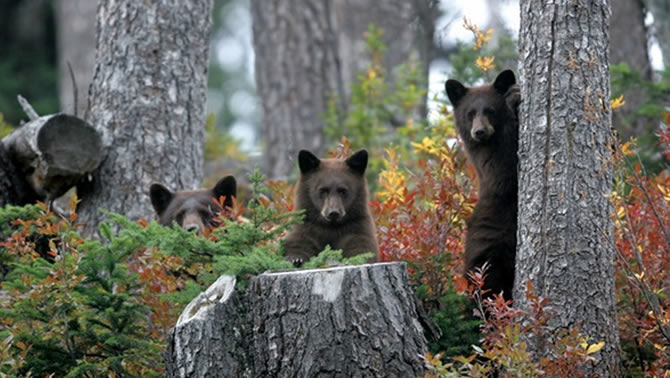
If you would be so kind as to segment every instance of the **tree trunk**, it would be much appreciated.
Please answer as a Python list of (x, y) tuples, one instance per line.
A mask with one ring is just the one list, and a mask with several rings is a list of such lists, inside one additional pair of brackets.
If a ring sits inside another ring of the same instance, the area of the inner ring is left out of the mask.
[[(644, 22), (645, 16), (643, 0), (612, 0), (612, 15), (610, 25), (611, 56), (609, 61), (613, 64), (625, 63), (633, 70), (639, 73), (644, 80), (652, 80), (652, 71), (648, 51), (647, 29)], [(648, 118), (634, 115), (635, 111), (639, 109), (641, 105), (648, 101), (645, 90), (641, 88), (632, 88), (624, 93), (626, 102), (623, 108), (612, 115), (614, 125), (623, 139), (645, 134), (649, 132), (649, 126), (653, 127), (654, 123)]]
[(153, 181), (170, 182), (173, 187), (186, 189), (196, 187), (202, 178), (207, 72), (212, 0), (141, 2), (130, 0), (102, 0), (98, 8), (96, 69), (89, 95), (91, 105), (89, 122), (102, 130), (106, 157), (94, 177), (93, 184), (81, 192), (80, 221), (87, 225), (87, 234), (92, 234), (103, 217), (98, 209), (102, 208), (125, 215), (132, 219), (150, 216), (153, 212), (148, 195), (148, 188)]
[(242, 376), (247, 377), (305, 377), (322, 376), (345, 377), (416, 377), (424, 372), (422, 357), (427, 349), (415, 305), (415, 296), (410, 288), (405, 263), (390, 263), (327, 269), (264, 274), (252, 279), (245, 293), (232, 292), (233, 280), (222, 277), (203, 294), (189, 305), (171, 333), (166, 364), (168, 377)]
[[(350, 86), (359, 72), (367, 66), (365, 54), (365, 34), (371, 22), (386, 30), (383, 39), (389, 45), (385, 55), (388, 72), (397, 65), (407, 61), (412, 54), (418, 58), (419, 52), (414, 21), (417, 13), (412, 3), (397, 0), (381, 2), (347, 0), (335, 2), (310, 0), (295, 0), (273, 1), (251, 0), (253, 23), (256, 80), (259, 96), (263, 101), (264, 171), (272, 178), (286, 177), (293, 171), (298, 151), (305, 148), (320, 156), (324, 154), (323, 116), (327, 110), (331, 96), (338, 98), (337, 109), (341, 116), (345, 113), (350, 93)], [(428, 38), (432, 42), (433, 25), (428, 25), (427, 29), (431, 34)], [(419, 5), (426, 0), (414, 0)], [(421, 19), (434, 21), (427, 16)], [(423, 67), (427, 75), (427, 63)]]
[(329, 96), (341, 93), (337, 83), (342, 82), (339, 57), (336, 46), (337, 35), (333, 27), (335, 20), (334, 14), (331, 10), (332, 2), (315, 0), (251, 0), (253, 23), (256, 80), (259, 94), (263, 104), (264, 169), (270, 178), (286, 178), (296, 165), (295, 160), (300, 149), (307, 149), (321, 157), (324, 147), (323, 123), (322, 116), (327, 108)]
[[(62, 111), (84, 117), (87, 105), (87, 96), (92, 77), (95, 64), (95, 24), (98, 1), (92, 0), (56, 0), (55, 5), (55, 12), (57, 28), (58, 50), (59, 57), (58, 62), (59, 94)], [(71, 66), (76, 82), (77, 99), (76, 110), (73, 86), (68, 64)]]
[(663, 61), (666, 67), (670, 66), (670, 3), (666, 0), (645, 0), (645, 4), (654, 17), (654, 21), (653, 25), (654, 33), (659, 44), (662, 52)]
[[(514, 298), (517, 308), (528, 310), (529, 304), (524, 295), (525, 281), (531, 279), (537, 294), (549, 298), (556, 314), (548, 325), (553, 330), (577, 327), (594, 342), (605, 341), (605, 347), (589, 368), (587, 375), (615, 377), (620, 375), (619, 362), (620, 353), (615, 305), (613, 227), (610, 216), (612, 208), (607, 195), (611, 193), (612, 171), (609, 148), (611, 119), (609, 77), (609, 2), (560, 0), (545, 2), (522, 0), (520, 39), (522, 100), (519, 139), (519, 180), (518, 247)], [(529, 340), (539, 358), (547, 352), (544, 340)]]

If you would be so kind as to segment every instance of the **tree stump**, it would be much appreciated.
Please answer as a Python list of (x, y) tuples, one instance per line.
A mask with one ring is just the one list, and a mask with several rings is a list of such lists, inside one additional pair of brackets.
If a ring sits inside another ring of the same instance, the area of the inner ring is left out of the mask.
[(315, 376), (342, 377), (416, 377), (424, 372), (423, 355), (427, 352), (426, 342), (417, 312), (414, 295), (410, 287), (405, 263), (385, 263), (324, 269), (263, 274), (252, 279), (245, 293), (233, 291), (234, 278), (223, 276), (188, 306), (171, 332), (166, 361), (167, 377), (311, 377)]
[(36, 118), (16, 129), (2, 140), (9, 157), (12, 161), (21, 180), (26, 181), (32, 189), (42, 199), (52, 200), (63, 194), (99, 165), (102, 159), (102, 138), (92, 126), (77, 117), (65, 114), (55, 114)]

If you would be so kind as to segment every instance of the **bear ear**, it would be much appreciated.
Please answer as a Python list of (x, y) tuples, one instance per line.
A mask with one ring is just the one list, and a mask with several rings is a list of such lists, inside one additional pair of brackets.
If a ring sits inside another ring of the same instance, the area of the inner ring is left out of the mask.
[(310, 152), (306, 150), (300, 150), (298, 157), (299, 166), (301, 173), (308, 173), (315, 170), (319, 167), (321, 162), (320, 159)]
[(173, 198), (173, 193), (168, 189), (164, 186), (158, 183), (153, 183), (150, 188), (150, 196), (152, 205), (154, 209), (159, 216), (162, 215), (169, 205)]
[(361, 175), (364, 175), (367, 165), (368, 159), (368, 155), (367, 150), (363, 149), (358, 151), (348, 158), (346, 161), (347, 166), (355, 172)]
[(465, 86), (458, 81), (453, 79), (448, 79), (445, 84), (445, 89), (449, 99), (451, 103), (454, 107), (458, 106), (458, 105), (462, 99), (466, 94), (468, 90)]
[(232, 176), (226, 176), (218, 181), (212, 190), (214, 195), (217, 200), (222, 196), (225, 196), (224, 206), (229, 207), (233, 207), (233, 201), (232, 197), (236, 197), (236, 179)]
[(499, 94), (505, 94), (512, 85), (516, 84), (516, 79), (513, 71), (508, 69), (503, 71), (498, 75), (494, 81), (493, 86)]

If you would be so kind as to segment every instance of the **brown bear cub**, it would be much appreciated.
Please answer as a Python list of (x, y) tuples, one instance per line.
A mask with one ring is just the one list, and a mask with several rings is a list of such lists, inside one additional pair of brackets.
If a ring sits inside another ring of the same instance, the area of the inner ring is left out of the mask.
[(219, 222), (217, 214), (223, 210), (218, 203), (220, 197), (225, 196), (224, 207), (233, 207), (233, 199), (236, 195), (236, 179), (232, 176), (226, 176), (218, 181), (213, 188), (188, 191), (173, 192), (157, 182), (150, 187), (150, 196), (152, 204), (157, 214), (159, 223), (166, 226), (172, 225), (173, 221), (186, 230), (201, 233), (208, 227), (216, 226)]
[(300, 150), (298, 158), (300, 174), (296, 189), (296, 209), (305, 209), (305, 218), (303, 224), (295, 225), (292, 231), (284, 238), (286, 258), (298, 266), (315, 256), (329, 244), (331, 248), (342, 250), (344, 257), (350, 257), (370, 251), (376, 255), (372, 260), (377, 261), (379, 252), (374, 224), (368, 206), (368, 190), (364, 174), (367, 166), (368, 155), (366, 150), (361, 150), (346, 159), (320, 159), (307, 150)]
[(468, 272), (487, 263), (489, 264), (483, 289), (488, 290), (487, 297), (501, 292), (506, 300), (511, 299), (514, 280), (515, 266), (517, 219), (517, 190), (518, 108), (520, 101), (520, 94), (514, 74), (510, 69), (500, 73), (492, 84), (476, 87), (466, 87), (456, 80), (448, 80), (445, 85), (447, 94), (454, 108), (456, 126), (465, 146), (466, 154), (476, 170), (479, 182), (478, 201), (471, 217), (468, 221), (465, 251), (465, 271)]

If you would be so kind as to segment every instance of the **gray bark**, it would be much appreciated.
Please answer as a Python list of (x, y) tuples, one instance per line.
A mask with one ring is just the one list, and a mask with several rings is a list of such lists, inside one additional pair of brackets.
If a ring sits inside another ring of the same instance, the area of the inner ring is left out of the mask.
[[(519, 140), (519, 186), (518, 245), (514, 299), (516, 307), (529, 311), (529, 304), (524, 295), (526, 279), (532, 280), (537, 295), (549, 298), (556, 313), (548, 325), (550, 338), (553, 330), (577, 327), (593, 342), (605, 341), (605, 347), (588, 368), (587, 375), (615, 377), (620, 375), (619, 360), (620, 353), (615, 305), (613, 227), (610, 215), (612, 208), (607, 196), (611, 192), (612, 172), (609, 148), (611, 119), (609, 77), (609, 26), (610, 10), (608, 1), (578, 1), (558, 0), (547, 2), (522, 0), (520, 40), (522, 98)], [(539, 357), (547, 353), (545, 339), (528, 340)]]
[(415, 306), (415, 296), (410, 288), (405, 263), (389, 263), (315, 270), (264, 274), (252, 279), (245, 293), (231, 292), (230, 288), (235, 282), (222, 277), (217, 288), (212, 287), (184, 311), (171, 335), (166, 363), (168, 377), (248, 376), (253, 377), (309, 377), (318, 376), (341, 377), (416, 377), (424, 372), (422, 357), (427, 349)]
[[(95, 33), (96, 12), (98, 1), (94, 0), (56, 0), (55, 8), (58, 48), (58, 61), (59, 95), (62, 111), (83, 117), (86, 110), (88, 89), (92, 79), (95, 62), (95, 48), (96, 44)], [(69, 61), (76, 81), (77, 99), (76, 110), (75, 105), (74, 90), (68, 65)]]
[(663, 60), (666, 67), (670, 65), (670, 3), (666, 0), (645, 0), (645, 4), (654, 17), (653, 30), (662, 52)]
[[(648, 46), (647, 29), (644, 22), (645, 12), (643, 0), (612, 0), (612, 13), (610, 25), (610, 39), (611, 43), (610, 54), (610, 60), (611, 64), (625, 63), (633, 70), (638, 72), (644, 80), (652, 80), (652, 70), (648, 52)], [(645, 90), (641, 88), (632, 88), (624, 93), (625, 105), (618, 111), (613, 114), (613, 124), (623, 139), (641, 135), (650, 131), (649, 126), (653, 127), (653, 121), (645, 117), (638, 117), (633, 114), (640, 106), (648, 101)]]
[(336, 18), (331, 10), (332, 3), (315, 0), (251, 0), (253, 24), (256, 81), (263, 108), (264, 170), (270, 178), (285, 178), (296, 166), (295, 159), (299, 150), (308, 149), (320, 157), (323, 153), (324, 141), (322, 116), (327, 108), (330, 94), (338, 94), (338, 82), (343, 82), (338, 67), (340, 63), (336, 45), (337, 35), (333, 27)]
[(141, 2), (129, 0), (114, 1), (102, 0), (98, 9), (96, 69), (89, 93), (90, 111), (90, 123), (102, 130), (106, 157), (94, 177), (93, 185), (81, 189), (80, 220), (87, 226), (86, 233), (92, 234), (103, 217), (98, 209), (103, 208), (125, 215), (131, 219), (150, 216), (153, 212), (148, 195), (148, 188), (152, 182), (170, 182), (173, 187), (187, 189), (196, 187), (202, 179), (203, 151), (208, 55), (212, 0)]
[(40, 117), (29, 122), (16, 129), (2, 140), (10, 158), (14, 164), (20, 179), (25, 181), (31, 186), (31, 190), (39, 195), (40, 199), (53, 200), (59, 197), (99, 166), (102, 157), (101, 152), (101, 137), (95, 129), (84, 121), (76, 117), (64, 114), (58, 114)]
[[(334, 2), (291, 0), (276, 1), (251, 0), (253, 24), (256, 81), (263, 108), (264, 170), (271, 178), (286, 178), (296, 166), (295, 159), (299, 150), (306, 149), (321, 157), (324, 152), (323, 117), (332, 94), (341, 100), (336, 106), (341, 116), (346, 112), (351, 83), (359, 72), (367, 66), (364, 50), (364, 34), (371, 22), (385, 29), (384, 39), (388, 46), (385, 56), (388, 72), (399, 63), (406, 62), (411, 54), (418, 58), (420, 51), (429, 56), (430, 50), (423, 44), (417, 44), (417, 29), (415, 19), (420, 10), (429, 9), (428, 0), (417, 0), (413, 2), (393, 1), (375, 2), (352, 0)], [(425, 29), (431, 34), (422, 38), (432, 42), (433, 25), (429, 23)], [(418, 19), (433, 21), (429, 16)], [(427, 74), (427, 63), (424, 69)]]

